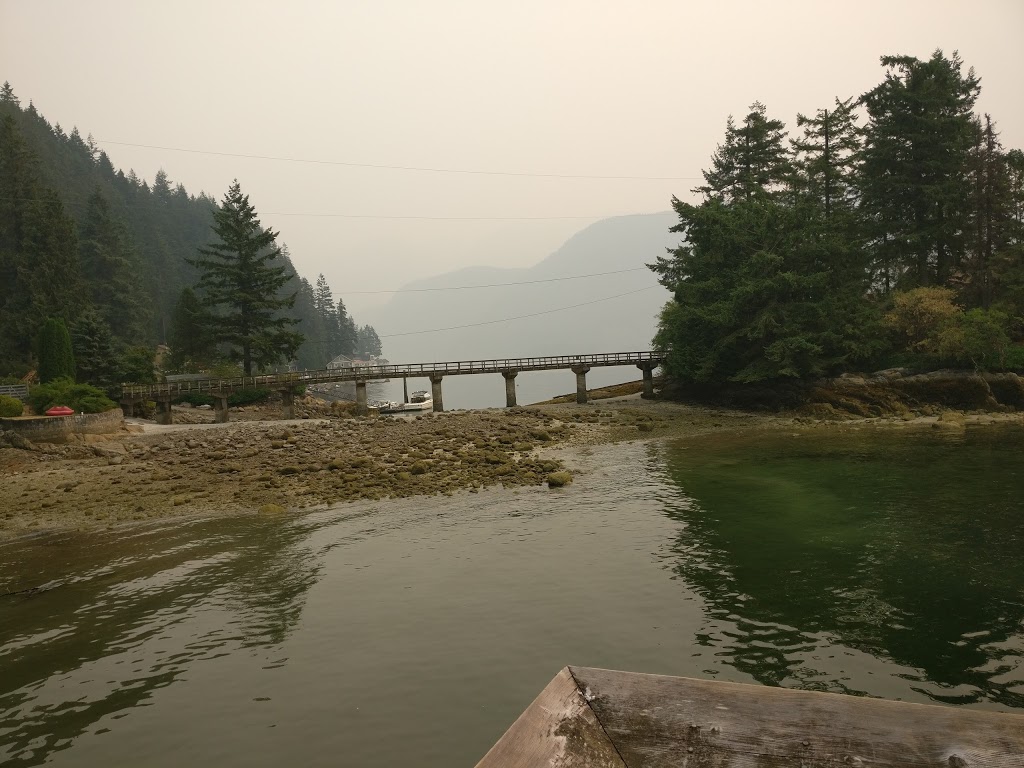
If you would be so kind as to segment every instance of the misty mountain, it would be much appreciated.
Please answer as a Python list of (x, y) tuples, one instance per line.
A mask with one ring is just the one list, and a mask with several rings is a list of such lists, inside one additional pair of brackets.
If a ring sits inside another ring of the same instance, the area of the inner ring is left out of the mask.
[[(381, 335), (385, 356), (394, 363), (406, 363), (648, 350), (654, 333), (657, 315), (670, 296), (645, 265), (679, 244), (679, 236), (668, 231), (678, 220), (673, 212), (624, 216), (600, 220), (572, 236), (563, 246), (531, 268), (470, 267), (410, 283), (387, 304), (367, 316)], [(466, 408), (504, 405), (504, 383), (500, 376), (447, 376), (443, 384), (445, 408)], [(575, 391), (575, 376), (569, 371), (524, 372), (517, 379), (519, 403), (524, 404)], [(624, 368), (596, 368), (587, 376), (590, 388), (639, 378), (639, 370)], [(496, 284), (501, 287), (449, 290), (433, 289)], [(409, 388), (430, 388), (426, 380), (410, 380)], [(401, 395), (401, 383), (392, 384), (392, 398)], [(581, 275), (599, 275), (570, 280)]]
[[(443, 361), (639, 350), (649, 349), (658, 313), (669, 296), (645, 265), (679, 243), (679, 236), (668, 231), (677, 219), (674, 213), (623, 216), (600, 220), (572, 236), (563, 246), (531, 268), (470, 267), (407, 284), (388, 304), (367, 315), (383, 340), (385, 356), (393, 362)], [(526, 282), (526, 284), (456, 290), (436, 289)], [(577, 279), (559, 279), (583, 275), (600, 275)]]

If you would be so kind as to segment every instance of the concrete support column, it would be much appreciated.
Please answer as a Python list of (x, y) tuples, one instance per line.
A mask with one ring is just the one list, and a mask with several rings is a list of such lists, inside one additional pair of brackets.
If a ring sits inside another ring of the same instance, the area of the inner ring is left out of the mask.
[(506, 407), (514, 407), (517, 405), (516, 394), (516, 387), (515, 380), (518, 374), (518, 370), (510, 369), (501, 372), (505, 380)]
[(165, 399), (156, 399), (156, 420), (158, 424), (167, 425), (172, 424), (172, 414), (170, 398), (166, 397)]
[(134, 400), (123, 400), (120, 404), (124, 417), (129, 418), (134, 417), (135, 408), (135, 404)]
[(229, 420), (228, 399), (226, 394), (222, 393), (215, 393), (213, 396), (215, 400), (214, 408), (215, 414), (215, 423), (227, 423)]
[(577, 384), (577, 403), (582, 405), (588, 402), (586, 379), (586, 375), (590, 370), (590, 366), (583, 364), (572, 366), (571, 370), (576, 374)]
[(294, 392), (289, 388), (287, 389), (281, 390), (282, 402), (282, 415), (284, 419), (295, 419), (294, 396)]
[(356, 406), (356, 416), (369, 416), (369, 411), (367, 397), (367, 381), (355, 380)]
[(443, 412), (442, 388), (441, 384), (443, 376), (438, 374), (430, 374), (429, 378), (432, 388), (433, 412)]
[(637, 363), (637, 367), (642, 371), (643, 377), (643, 387), (641, 397), (644, 399), (654, 399), (653, 376), (653, 371), (656, 366), (654, 362), (646, 361)]

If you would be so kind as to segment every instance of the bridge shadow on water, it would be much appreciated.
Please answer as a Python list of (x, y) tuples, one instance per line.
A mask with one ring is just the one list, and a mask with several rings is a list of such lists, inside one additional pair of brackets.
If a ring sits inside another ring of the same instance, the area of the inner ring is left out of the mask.
[[(1020, 514), (1024, 477), (1017, 466), (1024, 438), (1021, 429), (981, 429), (950, 435), (883, 432), (723, 435), (657, 448), (680, 495), (669, 504), (669, 516), (684, 526), (663, 556), (674, 573), (700, 594), (706, 605), (706, 621), (697, 640), (737, 669), (764, 684), (898, 698), (910, 688), (920, 700), (1024, 709), (1024, 521)], [(901, 685), (892, 684), (893, 664), (900, 670)], [(884, 658), (887, 670), (874, 662)]]

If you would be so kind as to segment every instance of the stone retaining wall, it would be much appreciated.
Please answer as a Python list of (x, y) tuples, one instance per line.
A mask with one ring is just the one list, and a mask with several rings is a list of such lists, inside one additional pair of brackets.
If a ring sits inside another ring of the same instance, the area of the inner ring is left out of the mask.
[(95, 434), (114, 434), (124, 429), (124, 418), (120, 408), (98, 414), (78, 414), (65, 416), (6, 418), (0, 418), (0, 431), (12, 431), (21, 437), (33, 442), (44, 443), (65, 443), (71, 441), (74, 435)]

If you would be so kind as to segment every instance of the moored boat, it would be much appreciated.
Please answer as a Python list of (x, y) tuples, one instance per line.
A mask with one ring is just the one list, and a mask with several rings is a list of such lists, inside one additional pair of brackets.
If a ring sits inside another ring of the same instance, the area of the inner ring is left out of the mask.
[(412, 393), (407, 403), (390, 402), (382, 403), (379, 409), (379, 413), (384, 414), (414, 413), (432, 410), (433, 405), (432, 396), (426, 391), (418, 391)]

